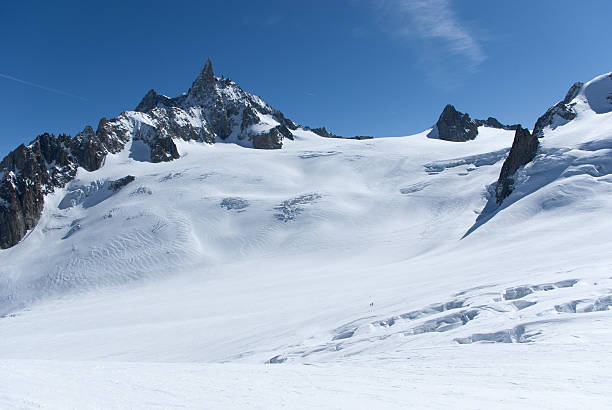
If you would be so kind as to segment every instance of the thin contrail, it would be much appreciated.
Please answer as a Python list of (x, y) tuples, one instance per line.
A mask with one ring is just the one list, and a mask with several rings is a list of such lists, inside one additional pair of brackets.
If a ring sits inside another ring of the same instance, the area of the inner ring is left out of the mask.
[(27, 81), (8, 75), (0, 73), (0, 77), (7, 79), (24, 84), (30, 86), (38, 88), (51, 92), (71, 97), (79, 99), (84, 101), (88, 101), (86, 98), (66, 92), (48, 87)]

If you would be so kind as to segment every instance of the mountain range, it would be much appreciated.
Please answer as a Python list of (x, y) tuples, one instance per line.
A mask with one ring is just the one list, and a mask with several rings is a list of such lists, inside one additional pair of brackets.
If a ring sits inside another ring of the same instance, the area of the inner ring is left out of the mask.
[[(38, 136), (28, 146), (22, 145), (7, 155), (0, 164), (3, 175), (0, 186), (0, 234), (0, 249), (13, 246), (23, 239), (27, 232), (35, 227), (43, 210), (44, 196), (74, 180), (79, 167), (91, 172), (102, 167), (106, 155), (121, 152), (130, 141), (130, 157), (138, 161), (165, 162), (180, 158), (174, 139), (212, 144), (224, 141), (255, 149), (282, 149), (284, 140), (294, 140), (293, 131), (300, 129), (312, 131), (323, 137), (337, 137), (324, 127), (312, 129), (295, 123), (255, 95), (244, 91), (232, 79), (215, 77), (210, 58), (187, 92), (171, 99), (151, 89), (133, 111), (125, 111), (116, 118), (100, 120), (96, 131), (89, 125), (74, 137), (64, 134), (57, 136), (46, 133)], [(447, 105), (429, 134), (430, 137), (449, 141), (464, 142), (476, 138), (479, 126), (517, 131), (516, 144), (499, 180), (498, 203), (510, 193), (513, 173), (534, 157), (538, 139), (531, 138), (531, 147), (524, 147), (528, 138), (520, 125), (506, 126), (491, 116), (486, 120), (472, 120), (469, 115), (458, 112), (452, 105)], [(575, 114), (567, 107), (583, 84), (576, 83), (563, 101), (552, 108), (536, 123), (534, 134), (540, 137), (543, 127), (551, 125), (555, 115), (569, 119)], [(354, 137), (365, 140), (370, 137)]]

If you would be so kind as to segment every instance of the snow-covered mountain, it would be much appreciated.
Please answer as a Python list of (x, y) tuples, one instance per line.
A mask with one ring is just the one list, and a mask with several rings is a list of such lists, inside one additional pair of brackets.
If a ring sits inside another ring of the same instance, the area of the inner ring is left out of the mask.
[(280, 149), (284, 139), (294, 139), (291, 130), (303, 129), (258, 97), (241, 89), (236, 83), (229, 79), (215, 77), (211, 61), (207, 60), (201, 72), (187, 93), (171, 98), (149, 91), (134, 111), (125, 111), (112, 120), (101, 119), (95, 133), (91, 126), (86, 126), (84, 130), (73, 138), (67, 135), (54, 136), (47, 134), (40, 135), (27, 146), (22, 145), (8, 155), (0, 164), (3, 175), (0, 181), (0, 199), (6, 206), (0, 206), (0, 248), (8, 248), (19, 242), (37, 223), (42, 211), (44, 196), (65, 185), (74, 178), (79, 167), (89, 171), (99, 170), (107, 155), (124, 150), (129, 142), (129, 156), (135, 160), (155, 163), (171, 161), (180, 158), (175, 140), (196, 141), (212, 144), (219, 141), (235, 143), (242, 146), (261, 149)]
[[(610, 399), (606, 382), (612, 357), (612, 240), (612, 73), (572, 87), (566, 98), (545, 113), (532, 130), (500, 124), (497, 120), (478, 121), (447, 107), (433, 128), (407, 137), (359, 140), (325, 138), (292, 122), (229, 80), (215, 78), (208, 63), (187, 94), (171, 99), (150, 91), (137, 108), (76, 137), (40, 138), (41, 167), (25, 171), (40, 176), (40, 201), (40, 217), (28, 225), (26, 237), (0, 253), (0, 403), (7, 407), (74, 407), (85, 400), (92, 407), (168, 408), (173, 407), (419, 407), (546, 408), (605, 407)], [(73, 162), (94, 134), (101, 138), (104, 156), (85, 155)], [(4, 180), (17, 181), (20, 175), (7, 168)], [(19, 200), (2, 195), (4, 210)], [(18, 168), (20, 155), (1, 163)]]

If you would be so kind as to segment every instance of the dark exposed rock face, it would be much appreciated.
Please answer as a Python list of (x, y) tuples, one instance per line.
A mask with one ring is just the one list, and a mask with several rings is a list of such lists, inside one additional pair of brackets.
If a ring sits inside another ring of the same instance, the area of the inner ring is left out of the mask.
[[(275, 111), (272, 115), (280, 124), (291, 130), (296, 130), (298, 129), (298, 125), (292, 121), (288, 119), (279, 111)], [(290, 139), (294, 139), (292, 133)]]
[(41, 214), (44, 202), (44, 194), (50, 181), (50, 176), (46, 168), (46, 164), (38, 144), (34, 150), (21, 145), (1, 162), (3, 176), (0, 186), (0, 247), (5, 248), (12, 246), (20, 241), (25, 235), (27, 231), (35, 226)]
[(345, 137), (337, 135), (329, 131), (324, 127), (316, 128), (304, 127), (304, 129), (309, 130), (318, 135), (322, 137), (329, 138), (349, 139), (360, 140), (373, 139), (373, 137), (371, 136), (363, 136)]
[(501, 204), (504, 199), (509, 196), (513, 189), (514, 181), (514, 176), (517, 170), (521, 167), (532, 161), (536, 154), (539, 144), (538, 138), (535, 134), (531, 134), (528, 129), (519, 127), (516, 131), (514, 140), (509, 154), (502, 167), (496, 188), (496, 195), (497, 203)]
[(478, 133), (477, 127), (478, 127), (477, 123), (471, 119), (469, 115), (458, 112), (453, 106), (449, 104), (444, 109), (435, 126), (439, 138), (446, 141), (463, 142), (475, 139)]
[(324, 127), (320, 127), (318, 128), (314, 128), (310, 129), (312, 132), (322, 137), (329, 138), (344, 138), (330, 132)]
[(172, 99), (166, 96), (157, 94), (152, 88), (143, 98), (134, 111), (146, 112), (151, 110), (159, 105), (168, 107), (172, 106)]
[(490, 117), (486, 120), (474, 120), (474, 121), (477, 125), (478, 126), (483, 126), (493, 128), (508, 130), (513, 130), (513, 131), (517, 130), (520, 126), (520, 124), (507, 125), (503, 124), (493, 117)]
[(444, 109), (433, 129), (430, 135), (447, 141), (459, 142), (463, 142), (475, 139), (478, 134), (478, 127), (482, 126), (507, 130), (515, 130), (519, 128), (520, 124), (510, 125), (503, 124), (495, 118), (490, 117), (486, 120), (471, 119), (469, 115), (457, 111), (454, 106), (449, 104)]
[(579, 92), (584, 83), (578, 82), (572, 85), (563, 100), (547, 110), (545, 114), (538, 118), (534, 127), (533, 134), (519, 126), (516, 132), (512, 147), (507, 158), (504, 163), (496, 186), (496, 200), (499, 205), (511, 194), (514, 184), (515, 174), (518, 169), (532, 161), (536, 155), (539, 144), (538, 139), (544, 137), (544, 129), (547, 127), (556, 127), (564, 124), (574, 119), (577, 115), (572, 102)]
[(15, 245), (24, 237), (27, 231), (35, 227), (42, 213), (45, 195), (52, 192), (57, 188), (63, 187), (75, 177), (78, 167), (82, 167), (90, 171), (100, 168), (106, 155), (121, 150), (127, 141), (127, 135), (110, 133), (104, 118), (100, 123), (98, 130), (95, 134), (89, 125), (73, 139), (67, 135), (56, 136), (45, 134), (39, 136), (27, 146), (22, 145), (5, 157), (0, 164), (0, 170), (2, 177), (0, 181), (0, 248), (7, 248)]
[(155, 143), (152, 147), (151, 154), (151, 162), (155, 163), (164, 162), (168, 162), (174, 159), (180, 158), (177, 147), (171, 137), (167, 136), (165, 137), (161, 137), (156, 139)]
[[(40, 135), (27, 146), (21, 145), (0, 162), (0, 248), (7, 248), (15, 245), (26, 235), (27, 231), (35, 227), (42, 213), (45, 195), (73, 180), (80, 166), (88, 171), (95, 171), (102, 166), (107, 154), (121, 151), (129, 140), (142, 142), (149, 147), (150, 157), (142, 159), (154, 162), (171, 161), (180, 157), (174, 139), (193, 140), (212, 144), (218, 139), (227, 139), (245, 146), (262, 149), (281, 149), (285, 138), (294, 139), (291, 130), (297, 129), (298, 125), (254, 95), (244, 91), (230, 79), (215, 77), (212, 65), (209, 59), (187, 93), (171, 99), (150, 89), (134, 111), (127, 111), (112, 119), (101, 119), (95, 132), (90, 125), (74, 137), (66, 135), (55, 136), (47, 134)], [(133, 175), (111, 182), (110, 189), (118, 189), (133, 180)]]
[(287, 133), (288, 131), (285, 126), (280, 125), (273, 128), (268, 131), (268, 132), (255, 135), (252, 138), (253, 143), (253, 147), (259, 149), (278, 149), (282, 148), (282, 142), (284, 135), (285, 129)]
[(548, 126), (558, 126), (573, 120), (577, 115), (573, 107), (574, 106), (571, 102), (577, 95), (583, 85), (580, 81), (573, 84), (563, 100), (547, 110), (545, 114), (538, 118), (534, 127), (534, 134), (537, 138), (541, 138), (543, 135), (543, 130)]

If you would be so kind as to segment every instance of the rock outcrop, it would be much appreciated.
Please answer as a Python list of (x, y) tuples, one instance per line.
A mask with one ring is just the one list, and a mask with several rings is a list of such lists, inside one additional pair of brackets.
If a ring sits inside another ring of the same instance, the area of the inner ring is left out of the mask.
[(42, 213), (44, 202), (44, 196), (64, 186), (74, 178), (79, 167), (92, 171), (100, 168), (106, 155), (123, 149), (127, 140), (127, 135), (118, 136), (107, 132), (105, 120), (101, 120), (97, 133), (89, 125), (74, 138), (67, 135), (56, 136), (48, 134), (43, 134), (39, 136), (27, 146), (22, 145), (7, 155), (0, 163), (0, 172), (2, 176), (0, 183), (0, 248), (7, 248), (15, 245), (25, 236), (27, 232), (35, 227)]
[(327, 130), (326, 127), (321, 127), (315, 128), (305, 127), (305, 129), (309, 130), (318, 135), (325, 138), (342, 138), (344, 137), (335, 134)]
[(325, 138), (351, 139), (358, 140), (362, 140), (373, 139), (373, 137), (371, 136), (363, 136), (345, 137), (337, 135), (329, 131), (324, 127), (316, 128), (304, 127), (304, 129), (309, 130), (318, 135)]
[(529, 163), (535, 158), (539, 144), (539, 138), (544, 137), (544, 129), (548, 127), (554, 128), (565, 124), (575, 118), (577, 114), (574, 108), (576, 103), (572, 102), (577, 96), (584, 84), (578, 81), (571, 86), (564, 99), (547, 110), (545, 114), (538, 118), (536, 122), (532, 134), (528, 130), (519, 127), (516, 132), (512, 147), (502, 167), (496, 186), (496, 202), (499, 205), (511, 194), (514, 188), (516, 172), (523, 166)]
[(539, 144), (538, 137), (534, 134), (530, 133), (528, 129), (520, 127), (516, 131), (512, 146), (508, 156), (503, 164), (496, 187), (496, 195), (497, 203), (501, 204), (505, 198), (509, 196), (513, 189), (514, 185), (514, 177), (517, 170), (521, 167), (532, 161), (536, 154)]
[(521, 127), (521, 125), (519, 124), (507, 125), (503, 124), (495, 118), (494, 117), (490, 117), (486, 120), (474, 120), (478, 127), (479, 126), (483, 126), (487, 127), (514, 131)]
[(576, 82), (571, 87), (563, 100), (547, 110), (545, 114), (538, 118), (534, 127), (534, 135), (538, 138), (542, 138), (544, 128), (549, 126), (554, 127), (562, 125), (574, 119), (577, 115), (574, 109), (574, 104), (570, 103), (577, 95), (584, 84), (580, 82)]
[(490, 117), (486, 120), (471, 119), (469, 115), (457, 111), (454, 106), (449, 104), (444, 109), (429, 135), (430, 137), (437, 138), (448, 141), (459, 142), (465, 142), (475, 139), (478, 134), (478, 127), (482, 126), (508, 130), (515, 130), (519, 128), (520, 124), (510, 125), (504, 125), (495, 118)]
[(478, 127), (477, 123), (471, 119), (469, 115), (458, 112), (455, 107), (449, 104), (444, 109), (434, 127), (434, 128), (437, 133), (438, 138), (448, 141), (463, 142), (475, 139), (478, 133), (477, 127)]

